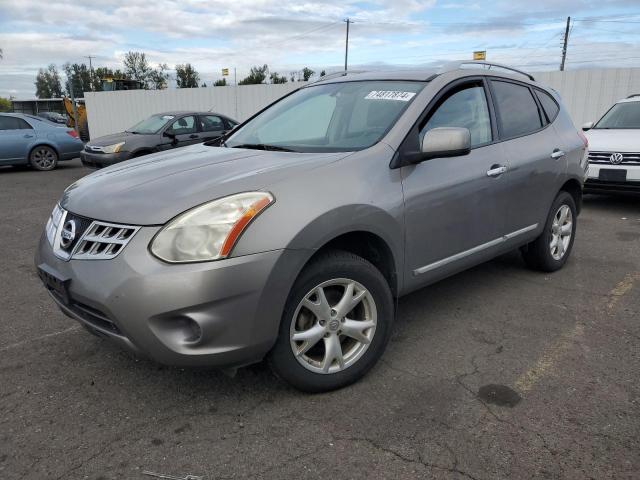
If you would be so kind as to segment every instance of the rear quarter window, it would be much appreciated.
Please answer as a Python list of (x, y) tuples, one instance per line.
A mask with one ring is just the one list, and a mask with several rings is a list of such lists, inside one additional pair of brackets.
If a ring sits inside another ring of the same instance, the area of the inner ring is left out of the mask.
[(542, 128), (542, 122), (537, 104), (528, 87), (519, 84), (503, 81), (491, 80), (501, 129), (501, 136), (503, 139), (526, 135), (534, 132)]
[(549, 123), (553, 122), (557, 116), (559, 111), (559, 107), (555, 100), (547, 93), (541, 90), (535, 89), (536, 96), (537, 96), (542, 106), (546, 116)]

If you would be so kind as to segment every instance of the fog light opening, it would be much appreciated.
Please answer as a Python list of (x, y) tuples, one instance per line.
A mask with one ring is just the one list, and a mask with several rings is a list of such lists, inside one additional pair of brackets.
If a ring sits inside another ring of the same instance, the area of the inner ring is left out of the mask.
[(190, 344), (195, 344), (199, 343), (202, 337), (202, 328), (197, 322), (192, 319), (187, 319), (184, 331), (184, 342)]

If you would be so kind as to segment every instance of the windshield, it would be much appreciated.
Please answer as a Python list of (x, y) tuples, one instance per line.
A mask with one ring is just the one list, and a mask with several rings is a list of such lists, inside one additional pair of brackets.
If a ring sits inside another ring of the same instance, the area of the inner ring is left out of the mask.
[(602, 118), (595, 126), (596, 129), (640, 129), (640, 102), (633, 101), (635, 102), (629, 102), (619, 103), (613, 106)]
[(426, 82), (394, 81), (363, 81), (325, 84), (304, 88), (285, 98), (244, 125), (226, 141), (227, 147), (275, 149), (303, 152), (332, 152), (360, 150), (372, 146), (384, 136), (424, 86)]
[(126, 132), (130, 133), (147, 134), (154, 134), (159, 132), (167, 123), (176, 117), (173, 115), (154, 115), (140, 122), (126, 131)]

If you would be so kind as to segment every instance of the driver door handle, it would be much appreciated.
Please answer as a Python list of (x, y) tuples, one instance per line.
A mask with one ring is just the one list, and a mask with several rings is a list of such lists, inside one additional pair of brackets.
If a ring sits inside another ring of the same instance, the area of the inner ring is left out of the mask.
[(563, 157), (565, 156), (565, 152), (557, 148), (555, 149), (554, 149), (550, 156), (554, 159), (558, 159)]
[(506, 166), (502, 165), (493, 165), (487, 172), (487, 176), (492, 177), (497, 177), (501, 175), (506, 172), (507, 172), (508, 168)]
[(199, 135), (195, 134), (193, 134), (188, 137), (192, 139), (196, 138), (199, 138)]

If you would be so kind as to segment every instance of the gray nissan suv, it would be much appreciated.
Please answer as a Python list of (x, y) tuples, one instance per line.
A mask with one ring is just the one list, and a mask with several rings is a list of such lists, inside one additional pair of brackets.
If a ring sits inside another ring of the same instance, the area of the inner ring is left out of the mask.
[(99, 170), (68, 187), (54, 208), (41, 239), (35, 260), (40, 278), (60, 309), (91, 332), (164, 364), (234, 368), (267, 359), (277, 375), (299, 389), (316, 392), (340, 388), (361, 378), (380, 358), (391, 333), (394, 316), (394, 299), (509, 251), (519, 248), (528, 266), (550, 273), (566, 263), (573, 245), (587, 163), (584, 143), (556, 94), (523, 72), (485, 63), (460, 63), (439, 71), (348, 73), (304, 86), (254, 115), (221, 140), (153, 154)]

